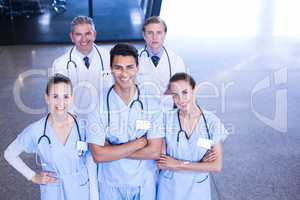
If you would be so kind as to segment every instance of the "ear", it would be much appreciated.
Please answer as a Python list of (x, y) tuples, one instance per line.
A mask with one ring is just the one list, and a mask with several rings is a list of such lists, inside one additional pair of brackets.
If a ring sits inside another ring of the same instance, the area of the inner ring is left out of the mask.
[(49, 97), (46, 93), (44, 96), (44, 97), (46, 104), (49, 105)]
[(145, 36), (145, 32), (143, 30), (143, 37), (144, 41), (146, 41)]
[(172, 94), (170, 88), (169, 90), (169, 86), (164, 93), (164, 95), (171, 95)]
[(196, 84), (194, 89), (193, 90), (193, 95), (195, 98), (196, 99), (197, 99), (197, 95), (199, 91), (200, 86)]
[(70, 38), (73, 43), (74, 43), (73, 37), (73, 33), (71, 32), (70, 31), (69, 36)]
[(74, 102), (74, 97), (73, 92), (70, 99), (70, 103), (73, 104)]
[(200, 87), (200, 85), (196, 84), (194, 90), (196, 93), (197, 93)]

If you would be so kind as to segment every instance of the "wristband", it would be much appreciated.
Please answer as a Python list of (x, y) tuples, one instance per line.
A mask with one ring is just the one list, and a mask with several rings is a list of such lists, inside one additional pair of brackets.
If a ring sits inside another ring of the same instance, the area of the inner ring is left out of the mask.
[(188, 161), (185, 161), (184, 160), (183, 165), (188, 165), (192, 162)]

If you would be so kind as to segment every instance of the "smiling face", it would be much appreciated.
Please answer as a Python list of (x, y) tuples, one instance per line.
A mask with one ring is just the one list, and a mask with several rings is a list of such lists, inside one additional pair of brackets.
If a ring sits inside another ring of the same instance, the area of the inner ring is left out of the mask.
[(96, 38), (96, 33), (93, 28), (92, 25), (85, 23), (81, 23), (83, 24), (77, 24), (76, 27), (75, 25), (73, 30), (70, 34), (70, 37), (75, 46), (76, 46), (77, 50), (81, 52), (82, 54), (87, 55), (92, 51), (93, 45)]
[(115, 81), (115, 87), (116, 87), (122, 90), (130, 89), (135, 83), (135, 79), (138, 72), (138, 67), (136, 63), (135, 58), (132, 56), (127, 56), (117, 55), (113, 57), (111, 67), (111, 71)]
[(48, 95), (45, 95), (45, 99), (47, 104), (48, 104), (49, 111), (51, 114), (60, 115), (66, 114), (68, 111), (73, 102), (72, 89), (70, 85), (65, 83), (58, 83), (50, 86), (49, 90)]
[(147, 45), (153, 52), (158, 53), (162, 47), (165, 39), (166, 34), (164, 25), (161, 23), (151, 23), (147, 25), (146, 25), (144, 30), (143, 35), (145, 41)]
[(170, 85), (170, 92), (173, 98), (173, 100), (178, 109), (184, 111), (188, 111), (191, 106), (196, 103), (196, 98), (195, 91), (189, 83), (188, 81), (182, 80), (177, 80), (179, 81), (172, 82)]

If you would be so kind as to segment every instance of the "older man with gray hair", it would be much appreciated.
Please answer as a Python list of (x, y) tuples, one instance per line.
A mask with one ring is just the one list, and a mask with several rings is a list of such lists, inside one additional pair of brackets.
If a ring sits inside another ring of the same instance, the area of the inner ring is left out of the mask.
[(84, 16), (78, 16), (72, 19), (69, 36), (74, 46), (63, 55), (56, 59), (53, 64), (52, 72), (62, 74), (70, 78), (74, 86), (74, 93), (75, 99), (74, 108), (74, 112), (82, 117), (86, 116), (90, 112), (95, 108), (97, 100), (99, 96), (99, 92), (101, 92), (103, 87), (110, 86), (111, 83), (109, 63), (109, 54), (107, 50), (94, 44), (96, 37), (96, 31), (94, 23), (90, 17)]
[[(94, 44), (96, 37), (96, 31), (94, 23), (92, 19), (86, 16), (78, 16), (72, 19), (69, 36), (74, 46), (68, 50), (68, 51), (53, 62), (52, 73), (60, 73), (70, 78), (74, 87), (74, 95), (75, 99), (73, 112), (77, 115), (79, 115), (81, 119), (85, 119), (90, 112), (95, 109), (100, 95), (103, 88), (109, 87), (112, 81), (110, 73), (109, 57), (109, 52), (105, 49)], [(91, 156), (87, 156), (87, 164), (89, 169), (90, 185), (90, 200), (99, 200), (97, 176), (97, 171), (95, 163), (93, 161)]]

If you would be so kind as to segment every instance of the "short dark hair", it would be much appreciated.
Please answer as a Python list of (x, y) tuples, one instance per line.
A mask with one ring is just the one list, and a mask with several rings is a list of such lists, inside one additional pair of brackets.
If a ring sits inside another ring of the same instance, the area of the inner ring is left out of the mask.
[(187, 73), (181, 72), (182, 73), (177, 73), (172, 76), (169, 81), (168, 88), (169, 90), (170, 88), (171, 83), (178, 81), (182, 81), (181, 80), (188, 82), (192, 88), (193, 89), (195, 88), (196, 84), (195, 80), (189, 75)]
[(110, 66), (112, 67), (113, 58), (116, 56), (130, 56), (134, 57), (136, 65), (138, 66), (138, 52), (136, 48), (132, 45), (124, 43), (118, 43), (120, 44), (116, 44), (110, 51)]
[(61, 83), (64, 83), (71, 86), (71, 91), (73, 91), (73, 87), (70, 79), (67, 77), (61, 74), (57, 73), (49, 79), (46, 87), (46, 95), (49, 95), (50, 89), (53, 85)]
[(160, 23), (163, 24), (165, 31), (166, 34), (167, 30), (167, 26), (164, 20), (157, 16), (154, 16), (147, 18), (145, 22), (144, 23), (143, 28), (143, 32), (145, 32), (145, 27), (150, 24), (156, 24)]

